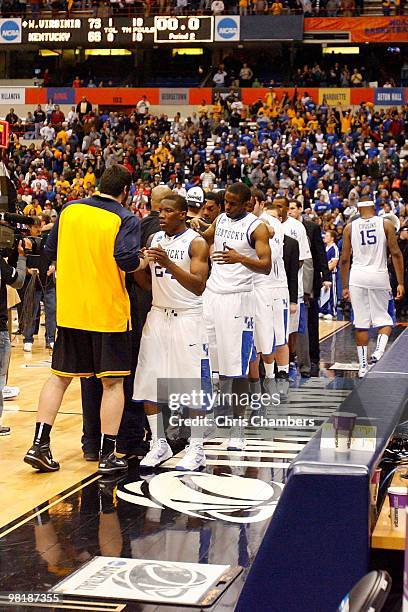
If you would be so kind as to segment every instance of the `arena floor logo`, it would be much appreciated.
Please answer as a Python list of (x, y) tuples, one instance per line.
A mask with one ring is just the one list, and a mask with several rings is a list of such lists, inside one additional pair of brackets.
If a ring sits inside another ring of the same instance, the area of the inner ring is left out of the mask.
[(219, 519), (235, 523), (251, 523), (263, 521), (271, 517), (274, 512), (284, 485), (276, 482), (267, 483), (261, 480), (226, 474), (222, 475), (215, 475), (206, 473), (188, 472), (181, 474), (177, 471), (170, 471), (153, 476), (149, 481), (143, 480), (125, 484), (122, 490), (117, 490), (117, 497), (132, 504), (162, 509), (166, 507), (191, 516), (212, 520)]

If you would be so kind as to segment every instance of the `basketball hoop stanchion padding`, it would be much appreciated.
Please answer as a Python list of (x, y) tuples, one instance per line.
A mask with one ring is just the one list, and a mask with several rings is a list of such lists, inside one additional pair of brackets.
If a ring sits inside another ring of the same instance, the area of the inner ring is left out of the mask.
[(5, 121), (0, 121), (0, 149), (7, 149), (9, 144), (9, 123)]

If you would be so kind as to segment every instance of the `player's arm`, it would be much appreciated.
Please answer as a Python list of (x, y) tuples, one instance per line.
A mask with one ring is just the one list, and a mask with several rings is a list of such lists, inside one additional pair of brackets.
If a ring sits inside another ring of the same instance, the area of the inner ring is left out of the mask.
[(261, 220), (266, 226), (268, 230), (269, 236), (270, 239), (274, 237), (275, 233), (274, 229), (270, 224), (268, 220), (264, 218), (261, 219)]
[(143, 262), (143, 266), (139, 266), (138, 270), (133, 272), (133, 278), (139, 287), (147, 291), (151, 291), (152, 287), (151, 270), (149, 266), (149, 260), (147, 254), (147, 248), (150, 247), (154, 234), (151, 234), (148, 238), (146, 242), (146, 247), (141, 249), (140, 254), (140, 262), (144, 261)]
[(343, 235), (343, 240), (342, 251), (340, 259), (340, 267), (342, 283), (343, 291), (343, 299), (350, 300), (349, 285), (349, 274), (350, 270), (351, 250), (351, 225), (347, 225), (344, 230)]
[(207, 229), (203, 230), (199, 219), (192, 219), (190, 222), (190, 228), (195, 230), (207, 243), (210, 247), (213, 244), (214, 240), (216, 223), (217, 219), (210, 225)]
[(211, 259), (218, 264), (234, 264), (239, 263), (253, 272), (263, 274), (269, 274), (271, 270), (271, 251), (269, 241), (269, 233), (265, 223), (260, 223), (257, 228), (253, 231), (251, 238), (254, 242), (254, 246), (258, 259), (245, 256), (225, 244), (225, 251), (215, 251)]
[(198, 237), (191, 242), (191, 251), (190, 255), (191, 259), (190, 267), (190, 271), (185, 271), (169, 258), (165, 250), (159, 246), (152, 249), (148, 249), (148, 256), (161, 266), (167, 270), (174, 278), (178, 282), (186, 289), (199, 297), (204, 291), (208, 275), (208, 268), (209, 246), (205, 241)]
[(391, 256), (397, 279), (397, 292), (396, 299), (399, 300), (403, 297), (405, 292), (404, 283), (404, 263), (403, 256), (399, 247), (398, 244), (394, 226), (389, 220), (385, 219), (384, 222), (384, 229), (387, 239), (388, 246)]

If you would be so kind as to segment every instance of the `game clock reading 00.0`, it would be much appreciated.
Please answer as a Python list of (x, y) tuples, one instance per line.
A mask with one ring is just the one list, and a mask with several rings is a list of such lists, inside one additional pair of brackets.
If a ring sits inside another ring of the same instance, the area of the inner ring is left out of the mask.
[(154, 22), (154, 42), (158, 43), (175, 42), (213, 42), (213, 16), (156, 16)]

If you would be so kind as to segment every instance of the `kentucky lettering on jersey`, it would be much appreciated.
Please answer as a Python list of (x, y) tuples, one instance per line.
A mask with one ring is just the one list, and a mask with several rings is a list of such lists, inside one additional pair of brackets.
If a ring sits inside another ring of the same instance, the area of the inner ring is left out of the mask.
[[(150, 266), (152, 278), (153, 307), (161, 308), (182, 309), (202, 309), (202, 297), (194, 294), (186, 289), (172, 276), (170, 272), (160, 266), (156, 263), (150, 262)], [(157, 232), (152, 238), (151, 247), (156, 247), (159, 245), (165, 250), (169, 258), (185, 271), (190, 271), (191, 258), (190, 254), (192, 241), (199, 238), (196, 232), (191, 229), (187, 229), (181, 233), (174, 236), (167, 236), (164, 231)]]
[[(217, 218), (216, 223), (214, 241), (214, 251), (223, 251), (230, 247), (245, 256), (255, 259), (257, 258), (256, 252), (251, 237), (253, 232), (261, 223), (256, 216), (251, 213), (247, 213), (237, 219), (229, 218), (224, 212)], [(252, 291), (254, 273), (240, 263), (226, 265), (213, 262), (210, 276), (207, 285), (208, 289), (216, 293), (235, 293), (245, 291)]]
[(387, 240), (384, 228), (384, 220), (380, 217), (375, 216), (367, 219), (359, 218), (352, 222), (351, 227), (351, 243), (353, 260), (350, 272), (350, 277), (349, 284), (362, 287), (384, 289), (390, 290), (389, 274), (387, 268)]

